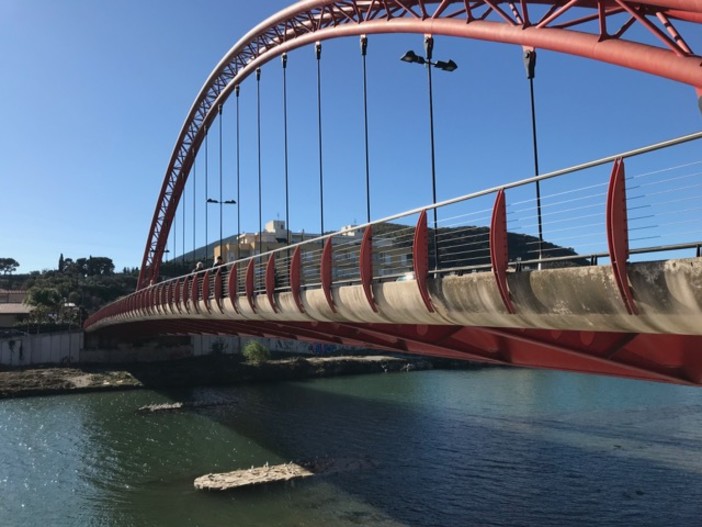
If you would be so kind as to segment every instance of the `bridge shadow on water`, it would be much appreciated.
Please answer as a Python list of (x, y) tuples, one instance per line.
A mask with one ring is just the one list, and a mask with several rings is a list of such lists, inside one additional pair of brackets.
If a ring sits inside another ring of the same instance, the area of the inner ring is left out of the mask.
[[(698, 461), (699, 440), (651, 433), (651, 427), (639, 427), (637, 423), (670, 417), (652, 412), (638, 416), (623, 412), (608, 421), (600, 422), (607, 412), (534, 416), (510, 415), (496, 408), (486, 408), (471, 400), (447, 400), (448, 405), (422, 403), (415, 380), (444, 372), (425, 372), (417, 374), (376, 376), (189, 390), (188, 399), (200, 403), (216, 402), (224, 405), (189, 410), (231, 429), (277, 456), (270, 464), (324, 457), (366, 461), (372, 466), (359, 470), (318, 476), (295, 484), (298, 490), (325, 481), (402, 525), (664, 525), (696, 525), (702, 512), (702, 462)], [(252, 489), (235, 495), (244, 500), (260, 492), (292, 492), (280, 484), (269, 489)], [(249, 460), (238, 459), (227, 470), (249, 467)], [(456, 373), (466, 383), (481, 371)], [(358, 517), (357, 524), (373, 525), (373, 518)], [(184, 392), (161, 392), (182, 401)], [(208, 497), (213, 500), (231, 500), (231, 494)], [(385, 389), (396, 399), (382, 397)], [(699, 407), (687, 409), (699, 413)]]

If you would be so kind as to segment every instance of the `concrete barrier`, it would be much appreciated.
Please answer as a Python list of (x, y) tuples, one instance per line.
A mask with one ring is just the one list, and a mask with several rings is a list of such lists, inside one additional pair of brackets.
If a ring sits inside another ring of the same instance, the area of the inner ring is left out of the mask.
[(32, 335), (25, 335), (8, 338), (0, 339), (0, 365), (18, 367), (45, 364), (66, 365), (80, 362), (80, 354), (83, 347), (83, 331), (77, 331), (67, 332)]
[(113, 349), (84, 349), (84, 336), (82, 331), (32, 335), (23, 335), (10, 338), (0, 339), (0, 366), (23, 367), (37, 365), (104, 364), (110, 364), (172, 360), (193, 356), (200, 356), (214, 353), (229, 354), (238, 354), (249, 341), (257, 340), (274, 353), (286, 353), (316, 356), (332, 355), (342, 351), (344, 347), (327, 344), (322, 344), (288, 340), (232, 336), (202, 335), (191, 336), (190, 344), (175, 346), (160, 346), (156, 344), (139, 347), (124, 346)]

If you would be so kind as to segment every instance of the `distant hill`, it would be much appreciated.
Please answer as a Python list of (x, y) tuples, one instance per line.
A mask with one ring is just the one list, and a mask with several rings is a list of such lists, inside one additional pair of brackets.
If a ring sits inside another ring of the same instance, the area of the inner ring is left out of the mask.
[[(489, 249), (489, 228), (480, 226), (466, 226), (454, 228), (439, 228), (437, 235), (439, 242), (439, 257), (442, 263), (442, 268), (451, 267), (490, 266)], [(508, 232), (507, 236), (509, 260), (514, 262), (518, 259), (524, 261), (538, 258), (539, 239), (534, 236)], [(373, 225), (373, 237), (385, 237), (396, 240), (397, 246), (411, 248), (413, 241), (413, 231), (414, 227), (395, 223)], [(544, 256), (551, 257), (578, 256), (577, 252), (570, 248), (562, 247), (544, 240), (542, 246)], [(571, 260), (544, 263), (543, 268), (587, 265), (588, 261), (584, 258), (575, 258)], [(429, 233), (429, 243), (432, 243), (433, 236), (431, 227)], [(430, 249), (430, 260), (433, 253)]]

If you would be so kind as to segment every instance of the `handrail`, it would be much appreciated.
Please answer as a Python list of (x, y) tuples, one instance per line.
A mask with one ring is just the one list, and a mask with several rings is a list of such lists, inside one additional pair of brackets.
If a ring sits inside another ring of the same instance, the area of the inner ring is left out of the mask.
[[(361, 235), (344, 240), (344, 236), (364, 232), (378, 225), (424, 213), (429, 210), (468, 201), (542, 181), (600, 166), (622, 159), (626, 159), (700, 139), (702, 135), (701, 131), (550, 172), (500, 185), (388, 216), (371, 222), (353, 226), (230, 262), (219, 268), (223, 280), (237, 267), (240, 281), (244, 278), (244, 271), (252, 260), (258, 269), (248, 292), (241, 282), (237, 288), (238, 296), (250, 296), (249, 303), (254, 308), (254, 297), (266, 291), (263, 265), (272, 257), (289, 268), (292, 262), (291, 254), (297, 250), (313, 247), (317, 257), (313, 265), (318, 265), (323, 252), (321, 247), (328, 245), (326, 257), (336, 271), (331, 283), (327, 275), (326, 286), (328, 302), (334, 304), (328, 287), (362, 283), (360, 271)], [(205, 289), (203, 282), (205, 276), (214, 272), (211, 268), (165, 280), (117, 300), (115, 304), (123, 304), (120, 310), (110, 309), (102, 313), (103, 316), (113, 316), (120, 313), (138, 311), (155, 315), (168, 313), (165, 309), (151, 309), (153, 301), (163, 302), (163, 296), (170, 297), (168, 290), (172, 288), (176, 310), (194, 314), (201, 312), (198, 304), (201, 300), (208, 312), (217, 295), (210, 278)], [(366, 243), (372, 259), (374, 252), (398, 257), (400, 264), (375, 265), (374, 275), (366, 279), (366, 284), (398, 279), (412, 270), (412, 252), (411, 241), (415, 228), (407, 225), (407, 232), (400, 236), (407, 239), (402, 245)], [(584, 260), (594, 264), (600, 258), (611, 258), (609, 252), (595, 252), (528, 259), (509, 260), (510, 268), (520, 270), (521, 266), (553, 262)], [(702, 241), (685, 242), (630, 249), (628, 255), (696, 248), (699, 254)], [(323, 275), (312, 272), (309, 261), (304, 259), (301, 265), (301, 289), (319, 288), (325, 285)], [(495, 266), (490, 257), (488, 263), (484, 261), (473, 265), (446, 266), (431, 270), (434, 275), (470, 271), (489, 270)], [(485, 259), (484, 257), (456, 258), (459, 254), (474, 254), (479, 249), (468, 249), (464, 239), (463, 245), (447, 246), (464, 250), (454, 250), (454, 262)], [(280, 284), (274, 287), (273, 292), (295, 291), (286, 274)], [(488, 237), (489, 227), (475, 226), (479, 231), (469, 236)], [(396, 232), (385, 236), (373, 236), (374, 240), (397, 239)], [(508, 291), (504, 290), (504, 299), (508, 302)], [(313, 280), (305, 282), (305, 273)], [(152, 296), (150, 291), (160, 291)], [(422, 283), (423, 277), (415, 277)], [(184, 291), (186, 283), (190, 290)], [(207, 299), (202, 295), (207, 290)], [(333, 259), (338, 255), (340, 262)]]
[[(386, 223), (409, 216), (420, 213), (425, 210), (442, 207), (495, 193), (501, 190), (506, 190), (542, 181), (586, 169), (604, 165), (612, 162), (618, 158), (630, 158), (654, 151), (696, 140), (702, 138), (702, 131), (689, 134), (643, 147), (608, 156), (562, 169), (481, 190), (439, 202), (433, 205), (425, 205), (363, 224), (348, 227), (335, 232), (308, 239), (258, 254), (239, 259), (235, 262), (229, 262), (223, 265), (230, 267), (237, 262), (242, 263), (254, 259), (308, 245), (325, 241), (329, 238), (345, 235), (357, 231), (361, 231), (367, 227)], [(172, 278), (159, 283), (164, 283), (178, 278)]]

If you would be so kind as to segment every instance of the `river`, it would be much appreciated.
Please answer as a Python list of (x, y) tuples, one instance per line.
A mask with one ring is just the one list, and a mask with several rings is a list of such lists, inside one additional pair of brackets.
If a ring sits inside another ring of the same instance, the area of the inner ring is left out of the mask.
[[(617, 526), (702, 525), (702, 389), (566, 373), (504, 368), (410, 372), (228, 387), (202, 388), (178, 392), (132, 391), (7, 400), (0, 402), (0, 526), (327, 526), (531, 526), (598, 525)], [(202, 474), (317, 457), (363, 460), (364, 468), (284, 484), (223, 494), (196, 492), (192, 480)], [(224, 403), (220, 406), (150, 414), (135, 411), (143, 405), (183, 400)]]

